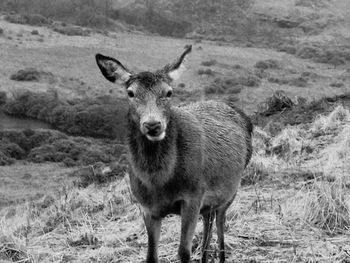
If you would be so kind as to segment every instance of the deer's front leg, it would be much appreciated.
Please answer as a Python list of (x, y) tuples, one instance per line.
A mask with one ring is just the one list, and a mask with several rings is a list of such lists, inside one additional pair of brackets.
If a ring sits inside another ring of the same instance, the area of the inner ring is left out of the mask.
[(188, 201), (184, 201), (181, 210), (181, 237), (179, 249), (179, 256), (181, 263), (190, 263), (191, 249), (192, 241), (198, 218), (200, 210), (201, 202), (190, 200)]
[(157, 263), (158, 261), (158, 243), (160, 235), (161, 225), (161, 219), (155, 218), (152, 217), (150, 213), (145, 213), (144, 217), (144, 221), (146, 226), (148, 237), (148, 249), (146, 263)]

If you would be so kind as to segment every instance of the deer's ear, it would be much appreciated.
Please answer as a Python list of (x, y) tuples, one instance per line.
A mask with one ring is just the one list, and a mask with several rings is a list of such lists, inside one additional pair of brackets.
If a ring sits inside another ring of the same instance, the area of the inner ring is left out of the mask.
[(119, 81), (120, 82), (124, 82), (128, 81), (131, 75), (131, 74), (127, 68), (122, 65), (119, 61), (113, 58), (105, 56), (101, 54), (96, 54), (95, 58), (98, 66), (105, 78), (110, 81), (113, 82)]
[(164, 69), (164, 70), (170, 78), (171, 80), (175, 80), (179, 79), (182, 73), (184, 72), (185, 68), (185, 62), (189, 53), (192, 51), (192, 45), (186, 45), (185, 48), (185, 50), (181, 56), (173, 63), (165, 66)]

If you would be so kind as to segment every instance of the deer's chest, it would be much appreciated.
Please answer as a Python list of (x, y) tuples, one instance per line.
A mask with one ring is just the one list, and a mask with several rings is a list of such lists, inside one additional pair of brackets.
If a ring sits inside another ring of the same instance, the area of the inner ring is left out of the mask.
[(173, 174), (172, 178), (166, 182), (161, 185), (156, 185), (149, 183), (145, 183), (137, 176), (131, 171), (130, 178), (131, 190), (141, 205), (153, 215), (157, 217), (163, 217), (169, 214), (180, 214), (182, 201), (185, 199), (187, 194), (193, 192), (193, 188), (195, 188), (190, 180), (187, 180), (184, 176), (177, 174)]

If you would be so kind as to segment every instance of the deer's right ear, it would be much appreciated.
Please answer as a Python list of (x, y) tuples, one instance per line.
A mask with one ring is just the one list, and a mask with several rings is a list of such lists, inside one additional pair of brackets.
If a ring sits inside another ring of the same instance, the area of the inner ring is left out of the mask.
[(105, 78), (110, 81), (113, 82), (119, 81), (124, 83), (129, 80), (131, 74), (127, 69), (127, 68), (122, 65), (119, 61), (113, 58), (105, 56), (101, 54), (96, 54), (95, 58), (98, 66)]

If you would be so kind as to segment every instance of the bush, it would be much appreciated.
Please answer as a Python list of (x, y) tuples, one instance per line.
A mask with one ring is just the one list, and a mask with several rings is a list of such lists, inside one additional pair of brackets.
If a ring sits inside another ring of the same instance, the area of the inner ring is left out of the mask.
[(2, 91), (0, 91), (0, 106), (4, 105), (5, 104), (7, 100), (7, 96), (6, 92)]
[(297, 49), (296, 56), (303, 59), (311, 59), (315, 57), (319, 51), (319, 49), (315, 47), (309, 46), (302, 46)]
[(1, 151), (0, 152), (0, 166), (3, 166), (13, 164), (15, 161), (16, 160), (6, 155)]
[(183, 37), (192, 30), (192, 24), (186, 21), (182, 20), (177, 17), (173, 19), (170, 17), (162, 14), (153, 10), (148, 10), (144, 6), (139, 8), (135, 8), (131, 10), (126, 8), (115, 10), (113, 12), (112, 18), (125, 21), (126, 23), (137, 26), (152, 33), (156, 33), (160, 35), (166, 36), (179, 37)]
[(198, 75), (206, 75), (211, 76), (215, 75), (215, 72), (213, 70), (209, 69), (199, 69), (198, 71)]
[(113, 22), (108, 18), (104, 16), (97, 13), (96, 13), (95, 9), (91, 7), (85, 6), (77, 15), (75, 19), (75, 24), (82, 26), (88, 27), (92, 27), (103, 28), (114, 25), (113, 24)]
[(297, 50), (295, 46), (293, 45), (292, 45), (285, 44), (281, 45), (276, 49), (281, 52), (285, 52), (289, 54), (294, 54), (292, 55), (296, 54)]
[(10, 78), (11, 80), (22, 81), (40, 81), (44, 79), (47, 79), (52, 80), (54, 77), (52, 73), (50, 72), (41, 71), (34, 68), (25, 68), (27, 69), (20, 70), (17, 72), (11, 75)]
[(241, 92), (242, 88), (242, 87), (237, 84), (234, 80), (230, 79), (223, 79), (217, 78), (209, 85), (204, 88), (205, 93), (206, 95), (213, 94), (237, 94)]
[(316, 62), (321, 63), (325, 63), (330, 64), (335, 66), (335, 67), (339, 65), (345, 64), (346, 61), (350, 61), (350, 51), (348, 47), (336, 48), (330, 47), (326, 47), (304, 46), (300, 46), (296, 52), (296, 56), (297, 56), (304, 59), (311, 59)]
[(268, 78), (268, 81), (272, 83), (275, 83), (280, 85), (284, 85), (289, 83), (289, 80), (282, 78), (281, 78), (272, 77)]
[(33, 35), (39, 35), (39, 31), (38, 30), (34, 30), (30, 33)]
[(47, 130), (28, 130), (22, 131), (6, 130), (0, 132), (0, 165), (7, 165), (12, 163), (16, 160), (20, 160), (25, 159), (36, 163), (49, 162), (62, 162), (68, 166), (85, 165), (90, 165), (101, 162), (106, 163), (117, 161), (121, 155), (125, 153), (125, 147), (114, 141), (101, 141), (78, 137), (70, 137), (57, 131)]
[(5, 15), (5, 20), (12, 23), (22, 24), (26, 24), (34, 26), (44, 26), (49, 25), (53, 22), (41, 15), (37, 14), (11, 14), (6, 16)]
[(128, 109), (127, 102), (121, 99), (113, 98), (106, 96), (88, 100), (78, 100), (65, 102), (61, 101), (54, 95), (46, 93), (35, 93), (27, 91), (17, 95), (5, 104), (4, 109), (8, 114), (24, 117), (28, 117), (41, 120), (50, 123), (56, 128), (71, 134), (78, 135), (102, 138), (109, 138), (113, 139), (118, 138), (121, 142), (126, 138), (126, 116)]
[(330, 82), (330, 87), (336, 87), (337, 88), (344, 87), (344, 83), (340, 82), (332, 82), (331, 84)]
[(292, 108), (294, 105), (293, 101), (287, 96), (284, 92), (276, 91), (271, 97), (267, 99), (263, 106), (259, 106), (262, 108), (260, 112), (261, 115), (269, 116), (275, 114), (276, 112), (280, 112), (288, 108)]
[(253, 66), (259, 69), (275, 69), (279, 67), (279, 65), (278, 61), (271, 59), (267, 60), (259, 61)]
[(209, 61), (204, 61), (200, 64), (203, 66), (205, 66), (209, 67), (214, 65), (218, 63), (217, 62), (216, 60), (207, 60)]
[(71, 36), (88, 36), (90, 35), (90, 31), (77, 26), (70, 25), (64, 26), (59, 25), (55, 25), (53, 28), (54, 31), (61, 34)]
[(249, 74), (245, 76), (240, 76), (234, 77), (224, 80), (226, 86), (243, 86), (252, 87), (256, 87), (260, 85), (260, 79), (255, 76), (251, 74)]
[(299, 87), (307, 87), (308, 81), (308, 79), (304, 77), (297, 77), (299, 78), (295, 78), (288, 81), (289, 85)]

